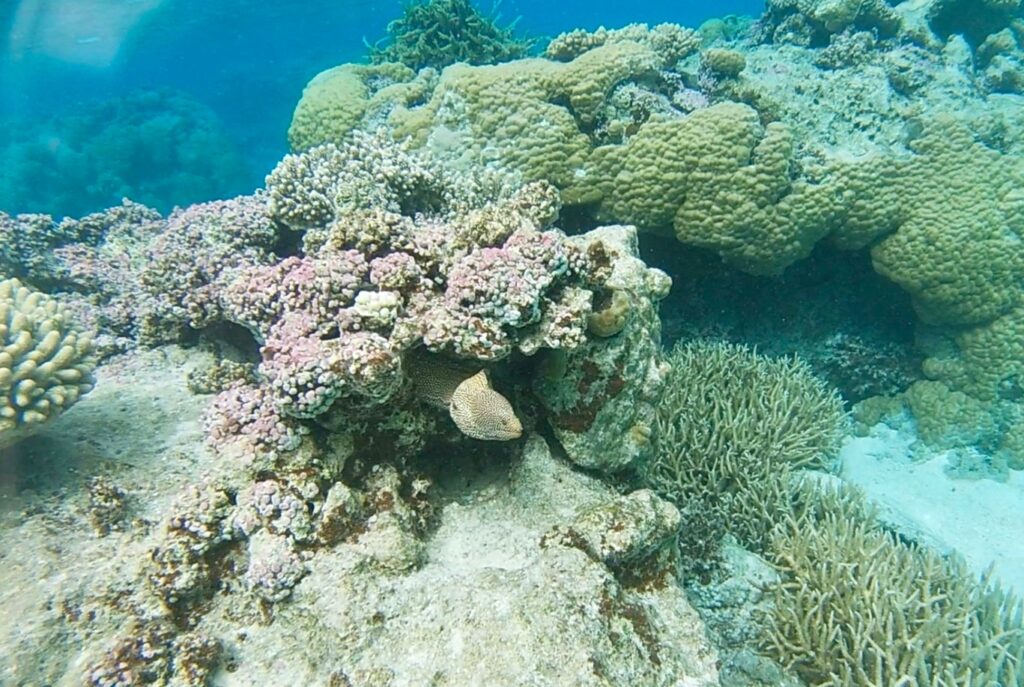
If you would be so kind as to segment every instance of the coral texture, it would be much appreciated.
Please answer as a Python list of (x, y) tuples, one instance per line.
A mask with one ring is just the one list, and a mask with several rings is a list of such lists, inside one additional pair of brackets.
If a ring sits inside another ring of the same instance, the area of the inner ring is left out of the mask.
[(773, 587), (775, 599), (766, 645), (770, 652), (809, 683), (828, 686), (897, 684), (1010, 685), (1021, 683), (1019, 667), (1024, 658), (1024, 633), (1021, 624), (1023, 603), (988, 577), (974, 580), (959, 557), (945, 558), (928, 549), (904, 543), (893, 533), (882, 529), (861, 497), (855, 494), (806, 486), (795, 513), (781, 521), (772, 538), (770, 557), (782, 571), (782, 580)]
[(375, 63), (401, 63), (417, 71), (425, 67), (440, 69), (453, 63), (485, 64), (496, 63), (524, 57), (532, 44), (532, 40), (515, 36), (514, 26), (500, 27), (493, 18), (485, 16), (468, 0), (418, 0), (407, 4), (402, 17), (389, 23), (387, 30), (388, 36), (370, 48), (370, 60)]
[(93, 387), (92, 371), (95, 365), (90, 336), (79, 331), (58, 302), (43, 294), (24, 286), (16, 279), (0, 281), (0, 400), (0, 448), (8, 446), (30, 434), (71, 406)]
[(737, 345), (697, 341), (678, 345), (669, 358), (672, 368), (658, 406), (655, 428), (656, 452), (646, 471), (647, 482), (659, 493), (684, 509), (703, 510), (713, 530), (732, 533), (743, 545), (763, 551), (775, 520), (788, 511), (788, 479), (794, 467), (829, 467), (834, 460), (845, 417), (840, 397), (814, 376), (808, 366), (798, 359), (772, 359)]

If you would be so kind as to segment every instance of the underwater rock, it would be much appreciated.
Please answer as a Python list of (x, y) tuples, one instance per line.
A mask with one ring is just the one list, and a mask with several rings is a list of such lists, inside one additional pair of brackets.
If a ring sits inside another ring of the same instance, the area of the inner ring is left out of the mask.
[[(437, 530), (425, 541), (421, 563), (407, 570), (383, 569), (366, 561), (366, 550), (356, 541), (318, 552), (308, 563), (310, 573), (294, 587), (289, 601), (275, 608), (273, 624), (247, 626), (245, 641), (224, 640), (237, 665), (234, 679), (244, 681), (315, 684), (333, 680), (355, 684), (385, 678), (394, 684), (456, 686), (475, 684), (514, 684), (525, 675), (543, 675), (546, 683), (562, 685), (655, 684), (718, 685), (714, 651), (704, 638), (701, 621), (672, 577), (671, 566), (645, 570), (642, 579), (629, 576), (640, 560), (631, 556), (620, 559), (616, 571), (576, 547), (540, 542), (552, 528), (588, 521), (594, 536), (612, 542), (619, 534), (601, 531), (601, 519), (588, 519), (587, 512), (630, 512), (639, 504), (657, 505), (640, 494), (624, 497), (552, 456), (542, 438), (530, 435), (502, 487), (478, 489), (459, 480), (442, 489)], [(643, 518), (622, 520), (631, 534), (627, 551), (656, 558), (667, 529), (642, 527)], [(231, 599), (218, 599), (200, 627), (204, 632), (220, 626), (231, 617)], [(492, 464), (481, 468), (484, 485), (508, 468)]]
[(610, 226), (596, 229), (574, 239), (585, 252), (601, 251), (612, 269), (605, 286), (627, 296), (630, 303), (630, 316), (620, 332), (610, 337), (588, 338), (582, 345), (566, 351), (560, 365), (546, 368), (562, 374), (537, 375), (533, 383), (533, 389), (548, 413), (548, 421), (570, 460), (584, 467), (609, 472), (621, 471), (648, 454), (656, 399), (666, 371), (660, 345), (660, 324), (657, 303), (668, 294), (672, 281), (663, 271), (647, 267), (638, 257), (637, 233), (634, 227)]
[(613, 568), (636, 564), (653, 555), (660, 548), (671, 548), (670, 540), (678, 533), (681, 521), (679, 511), (670, 503), (662, 499), (648, 489), (633, 492), (613, 501), (582, 512), (569, 526), (556, 528), (545, 535), (542, 541), (546, 546), (559, 545), (575, 547)]

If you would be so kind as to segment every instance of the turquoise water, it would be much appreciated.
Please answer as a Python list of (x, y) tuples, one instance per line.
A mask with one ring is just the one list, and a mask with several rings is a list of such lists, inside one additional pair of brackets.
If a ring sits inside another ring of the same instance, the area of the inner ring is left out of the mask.
[(1024, 0), (781, 0), (712, 2), (364, 1), (12, 0), (0, 13), (0, 687), (717, 687), (1024, 687)]
[[(85, 122), (72, 134), (69, 119), (88, 117), (109, 121), (118, 99), (166, 88), (195, 102), (196, 127), (215, 130), (219, 153), (235, 157), (229, 169), (203, 170), (209, 178), (209, 191), (183, 181), (181, 188), (156, 189), (143, 199), (138, 192), (128, 194), (165, 211), (174, 206), (249, 191), (259, 185), (267, 170), (288, 150), (280, 132), (286, 129), (303, 84), (324, 68), (364, 57), (366, 44), (384, 37), (387, 23), (400, 14), (401, 3), (321, 0), (300, 3), (208, 2), (197, 0), (153, 0), (126, 2), (96, 0), (92, 2), (12, 2), (3, 11), (6, 30), (0, 61), (0, 118), (13, 124), (4, 127), (17, 142), (42, 138), (41, 146), (55, 146), (60, 136), (84, 136), (101, 127), (99, 121)], [(549, 37), (573, 28), (673, 21), (695, 26), (713, 15), (758, 13), (760, 2), (738, 1), (708, 5), (651, 2), (638, 6), (583, 4), (578, 7), (561, 4), (553, 11), (548, 3), (504, 2), (495, 9), (504, 23), (519, 18), (517, 26), (524, 35)], [(0, 187), (0, 205), (11, 211), (79, 215), (119, 202), (125, 188), (82, 193), (82, 171), (54, 168), (51, 152), (18, 150), (13, 141), (4, 141), (3, 160), (13, 160)], [(122, 162), (116, 172), (130, 190), (146, 185), (152, 163), (178, 154), (169, 140), (164, 150), (151, 146), (134, 169)], [(129, 103), (116, 126), (125, 127), (127, 136), (154, 137), (135, 133), (137, 105)], [(173, 176), (177, 170), (169, 164), (160, 173)], [(86, 155), (106, 158), (99, 149)], [(51, 168), (41, 175), (38, 166)]]

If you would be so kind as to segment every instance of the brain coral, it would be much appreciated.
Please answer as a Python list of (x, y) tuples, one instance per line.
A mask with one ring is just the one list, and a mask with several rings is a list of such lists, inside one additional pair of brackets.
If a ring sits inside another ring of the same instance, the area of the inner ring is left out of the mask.
[(72, 405), (93, 387), (91, 374), (94, 364), (90, 337), (79, 332), (71, 322), (62, 307), (54, 300), (21, 284), (17, 279), (0, 281), (0, 404), (0, 448), (8, 446), (28, 435)]

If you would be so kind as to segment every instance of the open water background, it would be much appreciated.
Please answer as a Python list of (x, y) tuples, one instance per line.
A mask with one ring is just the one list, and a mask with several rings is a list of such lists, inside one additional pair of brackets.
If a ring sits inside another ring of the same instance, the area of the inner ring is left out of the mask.
[[(0, 4), (0, 169), (0, 210), (11, 212), (41, 211), (74, 215), (119, 202), (121, 193), (137, 190), (129, 177), (135, 172), (153, 177), (141, 199), (167, 212), (168, 207), (251, 190), (261, 184), (264, 175), (287, 150), (285, 134), (293, 108), (306, 82), (319, 71), (344, 62), (359, 61), (365, 57), (364, 39), (372, 42), (385, 35), (386, 23), (401, 15), (401, 1), (319, 0), (9, 0)], [(504, 0), (496, 9), (502, 25), (519, 16), (518, 28), (525, 34), (549, 37), (573, 28), (617, 27), (632, 22), (674, 22), (695, 27), (712, 16), (761, 13), (763, 0), (682, 1)], [(185, 145), (157, 140), (172, 138), (167, 131), (186, 125), (167, 121), (148, 126), (140, 135), (138, 122), (152, 120), (154, 112), (136, 113), (137, 103), (123, 105), (116, 99), (156, 89), (171, 89), (210, 108), (217, 125), (234, 151), (210, 150), (211, 155), (239, 154), (240, 164), (222, 165), (214, 174), (200, 164), (192, 179), (159, 184), (155, 177), (169, 177), (202, 153), (203, 141), (191, 136), (189, 150), (168, 150), (162, 157), (159, 145)], [(104, 173), (103, 158), (120, 165), (105, 185), (76, 192)], [(118, 138), (112, 126), (134, 126), (122, 148), (105, 141)], [(90, 128), (95, 128), (99, 144), (90, 145)], [(141, 147), (137, 163), (124, 159)], [(217, 177), (205, 187), (200, 180), (204, 175)], [(139, 144), (138, 137), (148, 135), (155, 140)], [(493, 6), (486, 1), (477, 5), (487, 12)]]

